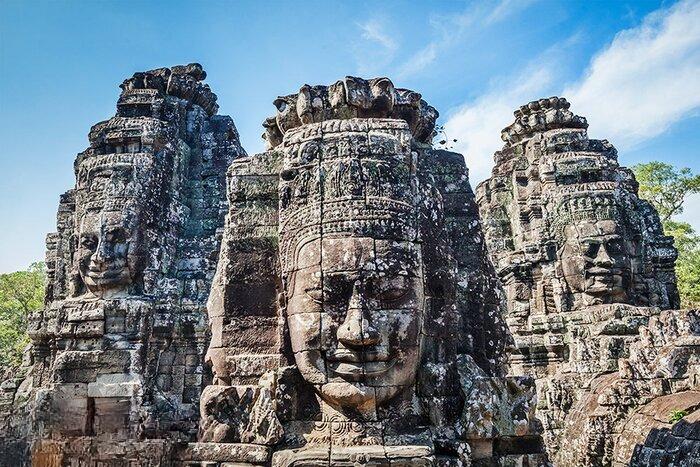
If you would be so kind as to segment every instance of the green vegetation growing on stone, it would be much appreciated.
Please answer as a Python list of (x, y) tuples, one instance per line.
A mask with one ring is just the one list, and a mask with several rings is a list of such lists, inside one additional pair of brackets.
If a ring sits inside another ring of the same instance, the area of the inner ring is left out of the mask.
[(666, 234), (673, 236), (679, 255), (676, 266), (678, 285), (682, 306), (689, 308), (700, 306), (700, 236), (694, 230), (690, 224), (672, 220), (673, 216), (683, 212), (683, 203), (688, 195), (700, 192), (700, 175), (695, 175), (687, 168), (679, 169), (668, 164), (654, 161), (633, 166), (632, 168), (639, 183), (639, 196), (646, 199), (658, 210)]
[(27, 270), (4, 274), (0, 274), (0, 368), (5, 369), (16, 367), (21, 363), (23, 350), (29, 342), (27, 334), (27, 321), (29, 313), (43, 308), (44, 294), (45, 264), (40, 262), (31, 265)]
[(672, 410), (669, 417), (669, 423), (674, 423), (679, 421), (687, 415), (689, 413), (685, 410)]

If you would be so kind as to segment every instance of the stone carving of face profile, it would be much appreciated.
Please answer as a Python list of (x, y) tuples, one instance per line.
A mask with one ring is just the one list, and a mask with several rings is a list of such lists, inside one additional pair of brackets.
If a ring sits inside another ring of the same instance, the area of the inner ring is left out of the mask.
[(567, 226), (563, 231), (566, 239), (560, 250), (560, 258), (562, 270), (569, 287), (575, 292), (581, 292), (593, 303), (613, 303), (626, 302), (631, 284), (631, 257), (634, 251), (633, 239), (626, 238), (614, 220), (584, 220)]
[(133, 226), (135, 222), (127, 212), (113, 211), (89, 211), (83, 217), (79, 228), (77, 257), (80, 276), (89, 292), (94, 295), (104, 298), (109, 298), (125, 294), (128, 287), (141, 269), (141, 260), (139, 252), (138, 230)]
[(298, 367), (303, 377), (316, 388), (322, 399), (333, 407), (356, 411), (359, 415), (372, 413), (376, 406), (383, 404), (414, 383), (420, 359), (421, 340), (424, 311), (424, 289), (420, 254), (415, 244), (410, 242), (373, 239), (369, 237), (338, 236), (310, 241), (298, 248), (296, 268), (287, 287), (287, 317), (292, 346)]

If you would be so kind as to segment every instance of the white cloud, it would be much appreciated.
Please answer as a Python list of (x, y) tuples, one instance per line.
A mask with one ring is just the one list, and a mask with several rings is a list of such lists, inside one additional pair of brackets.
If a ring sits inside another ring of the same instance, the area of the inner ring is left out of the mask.
[(516, 13), (525, 9), (537, 0), (500, 0), (496, 6), (491, 11), (484, 21), (488, 24), (491, 24), (499, 22)]
[[(588, 118), (591, 137), (606, 138), (623, 150), (663, 133), (675, 122), (696, 112), (700, 107), (700, 0), (692, 0), (679, 3), (667, 9), (658, 10), (645, 18), (640, 26), (618, 33), (610, 44), (592, 59), (589, 67), (582, 77), (559, 94), (571, 101), (573, 111)], [(498, 82), (483, 94), (449, 114), (445, 124), (448, 139), (457, 138), (454, 149), (465, 154), (473, 185), (490, 176), (494, 152), (502, 147), (499, 131), (513, 120), (512, 112), (520, 106), (532, 100), (557, 93), (559, 75), (555, 76), (567, 46), (563, 44), (535, 58), (523, 73)], [(700, 200), (688, 202), (688, 215), (700, 218)], [(576, 33), (567, 42), (572, 45), (582, 38)]]
[(436, 59), (439, 46), (438, 43), (432, 42), (425, 47), (414, 54), (400, 67), (398, 74), (399, 78), (403, 79), (411, 75), (424, 69)]
[(538, 0), (487, 0), (481, 2), (473, 3), (461, 13), (450, 15), (431, 15), (430, 24), (433, 30), (433, 39), (415, 53), (404, 63), (399, 67), (398, 78), (406, 78), (426, 68), (436, 60), (442, 52), (457, 44), (465, 32), (494, 25), (525, 9)]
[(388, 66), (394, 59), (396, 53), (400, 47), (399, 41), (396, 36), (392, 34), (384, 21), (378, 17), (373, 17), (362, 23), (357, 23), (357, 26), (360, 30), (360, 37), (353, 45), (358, 68), (357, 71), (359, 75), (369, 75), (381, 72), (382, 68)]
[(470, 181), (473, 187), (478, 183), (489, 177), (493, 163), (493, 153), (502, 147), (503, 143), (500, 138), (501, 130), (513, 121), (513, 111), (521, 105), (544, 95), (551, 86), (554, 78), (548, 66), (530, 67), (519, 77), (500, 84), (474, 101), (459, 108), (449, 117), (444, 126), (448, 140), (457, 139), (452, 149), (465, 155), (467, 166), (470, 171)]
[(375, 42), (385, 49), (385, 51), (393, 54), (398, 49), (398, 45), (395, 39), (385, 31), (384, 25), (377, 19), (373, 18), (362, 24), (358, 24), (358, 25), (362, 31), (362, 38), (369, 41)]
[(700, 107), (700, 0), (681, 1), (667, 9), (658, 10), (647, 16), (640, 26), (619, 32), (610, 45), (593, 58), (588, 69), (579, 81), (567, 87), (563, 93), (572, 104), (572, 108), (575, 112), (588, 118), (591, 136), (608, 139), (620, 149), (627, 149), (664, 132), (674, 123), (691, 114)]

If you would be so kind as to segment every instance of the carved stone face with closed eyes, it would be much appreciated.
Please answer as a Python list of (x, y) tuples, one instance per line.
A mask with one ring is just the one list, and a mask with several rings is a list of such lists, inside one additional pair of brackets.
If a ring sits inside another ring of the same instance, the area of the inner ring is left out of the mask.
[(105, 298), (111, 298), (124, 294), (136, 275), (141, 271), (143, 259), (141, 254), (140, 241), (140, 233), (134, 225), (133, 212), (90, 212), (85, 214), (81, 221), (78, 238), (77, 258), (80, 276), (88, 291), (93, 295)]
[(626, 302), (631, 283), (631, 260), (635, 251), (634, 239), (625, 236), (614, 220), (583, 220), (568, 226), (564, 231), (566, 238), (560, 252), (560, 259), (565, 279), (573, 292), (582, 292), (587, 300), (588, 304)]
[(420, 359), (422, 329), (425, 306), (422, 265), (419, 247), (411, 242), (348, 236), (318, 239), (303, 244), (296, 255), (296, 269), (287, 285), (287, 321), (296, 362), (303, 377), (314, 386), (323, 400), (335, 408), (355, 410), (359, 414), (369, 412), (414, 384)]

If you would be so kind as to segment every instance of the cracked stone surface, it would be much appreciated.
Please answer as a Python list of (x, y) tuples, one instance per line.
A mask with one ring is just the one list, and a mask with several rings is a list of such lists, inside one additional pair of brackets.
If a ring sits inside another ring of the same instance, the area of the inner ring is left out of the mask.
[(503, 286), (507, 303), (506, 321), (516, 344), (509, 353), (511, 372), (535, 377), (538, 395), (537, 414), (542, 423), (548, 452), (556, 465), (627, 465), (636, 446), (655, 425), (648, 413), (660, 398), (686, 409), (688, 393), (697, 389), (698, 330), (695, 310), (673, 310), (679, 306), (674, 267), (677, 254), (671, 238), (664, 235), (657, 212), (637, 195), (638, 185), (631, 171), (618, 165), (616, 149), (606, 140), (589, 139), (586, 119), (574, 114), (565, 98), (553, 97), (528, 103), (515, 111), (515, 121), (502, 131), (503, 149), (496, 153), (492, 177), (477, 187), (477, 195), (488, 252)]
[(0, 383), (0, 465), (48, 467), (394, 466), (630, 465), (695, 465), (700, 457), (700, 377), (700, 312), (679, 309), (674, 270), (677, 253), (652, 207), (637, 196), (637, 183), (608, 141), (588, 139), (586, 118), (575, 115), (564, 98), (539, 99), (521, 107), (502, 135), (506, 146), (496, 154), (493, 176), (472, 191), (463, 155), (432, 147), (438, 113), (415, 91), (395, 87), (390, 79), (346, 77), (330, 85), (308, 85), (274, 100), (275, 114), (263, 122), (266, 151), (248, 157), (230, 117), (216, 115), (218, 107), (201, 65), (193, 64), (140, 72), (123, 82), (115, 116), (91, 128), (88, 148), (75, 159), (75, 187), (60, 197), (56, 232), (47, 236), (48, 281), (45, 308), (29, 317), (30, 344), (20, 371)]
[(349, 77), (329, 86), (303, 86), (298, 93), (276, 99), (277, 114), (264, 122), (269, 151), (234, 161), (229, 170), (229, 206), (219, 263), (207, 306), (213, 334), (206, 358), (214, 373), (200, 422), (200, 441), (248, 442), (253, 438), (270, 447), (272, 465), (468, 465), (472, 462), (545, 459), (536, 421), (532, 418), (534, 389), (531, 378), (505, 376), (505, 347), (509, 337), (502, 319), (495, 277), (487, 262), (475, 202), (462, 155), (434, 149), (430, 143), (437, 112), (412, 91), (397, 88), (386, 78), (367, 80)]

